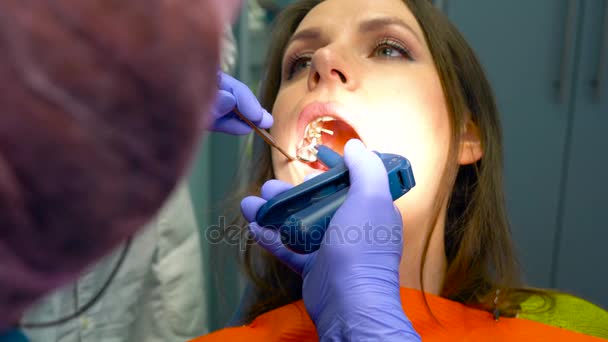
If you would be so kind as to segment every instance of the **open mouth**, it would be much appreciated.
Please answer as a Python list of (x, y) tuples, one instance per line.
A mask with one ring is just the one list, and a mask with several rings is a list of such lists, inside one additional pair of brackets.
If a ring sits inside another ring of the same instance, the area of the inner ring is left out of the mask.
[(344, 150), (344, 145), (351, 139), (361, 139), (353, 127), (343, 120), (330, 116), (322, 116), (312, 121), (306, 126), (303, 137), (297, 147), (297, 155), (300, 161), (306, 163), (311, 167), (320, 170), (327, 170), (327, 167), (318, 160), (316, 155), (317, 153), (315, 146), (320, 145), (325, 145), (343, 156)]

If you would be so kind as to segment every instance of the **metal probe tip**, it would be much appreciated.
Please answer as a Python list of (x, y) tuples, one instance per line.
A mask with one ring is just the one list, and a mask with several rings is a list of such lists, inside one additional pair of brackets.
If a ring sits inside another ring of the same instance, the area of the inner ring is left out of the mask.
[(242, 120), (247, 124), (267, 143), (271, 146), (275, 148), (286, 157), (289, 161), (300, 160), (300, 157), (294, 157), (289, 154), (280, 147), (276, 143), (272, 137), (269, 133), (259, 128), (252, 122), (247, 118), (235, 107), (233, 110), (237, 115)]

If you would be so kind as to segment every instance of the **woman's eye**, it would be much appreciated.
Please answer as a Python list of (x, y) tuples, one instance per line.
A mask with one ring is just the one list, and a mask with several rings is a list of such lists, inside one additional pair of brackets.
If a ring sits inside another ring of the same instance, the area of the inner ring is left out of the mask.
[(288, 70), (288, 79), (291, 79), (302, 71), (310, 67), (311, 65), (311, 58), (308, 56), (305, 56), (301, 57), (297, 57), (291, 62), (290, 62)]
[(388, 46), (384, 47), (381, 47), (381, 48), (377, 50), (378, 55), (382, 57), (398, 57), (402, 56), (402, 53), (396, 49), (392, 47)]
[(402, 58), (404, 57), (409, 60), (413, 60), (412, 55), (409, 50), (400, 44), (396, 42), (384, 40), (375, 46), (374, 52), (374, 56), (378, 57), (389, 58)]

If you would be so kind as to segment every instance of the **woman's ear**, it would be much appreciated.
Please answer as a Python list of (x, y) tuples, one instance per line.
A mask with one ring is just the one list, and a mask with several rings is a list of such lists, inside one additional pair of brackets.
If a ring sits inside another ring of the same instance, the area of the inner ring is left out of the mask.
[(471, 164), (475, 163), (480, 160), (483, 155), (483, 147), (481, 143), (480, 137), (479, 130), (476, 124), (471, 119), (467, 119), (460, 136), (459, 156), (458, 160), (460, 165), (464, 165)]

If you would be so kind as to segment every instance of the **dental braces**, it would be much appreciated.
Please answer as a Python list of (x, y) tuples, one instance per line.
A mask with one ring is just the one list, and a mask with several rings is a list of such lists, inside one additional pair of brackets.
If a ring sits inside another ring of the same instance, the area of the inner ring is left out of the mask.
[(333, 135), (334, 131), (323, 127), (324, 123), (336, 120), (331, 117), (322, 117), (313, 121), (306, 126), (303, 140), (300, 143), (297, 152), (297, 156), (299, 160), (310, 163), (317, 161), (317, 155), (318, 151), (315, 146), (323, 144), (323, 134)]

